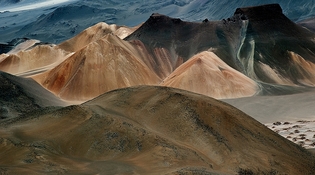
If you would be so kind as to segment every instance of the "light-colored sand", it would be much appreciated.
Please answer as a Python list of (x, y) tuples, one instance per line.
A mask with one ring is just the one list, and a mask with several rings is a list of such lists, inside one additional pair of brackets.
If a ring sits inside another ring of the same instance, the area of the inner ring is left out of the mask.
[(315, 91), (310, 91), (312, 92), (307, 92), (288, 95), (272, 96), (258, 96), (245, 98), (233, 99), (228, 99), (222, 100), (238, 108), (251, 116), (262, 123), (265, 123), (269, 128), (291, 141), (308, 149), (315, 148), (315, 112), (314, 108), (315, 104)]
[(278, 121), (291, 121), (306, 120), (311, 121), (315, 120), (314, 115), (315, 117), (315, 112), (314, 108), (315, 104), (315, 91), (311, 91), (309, 92), (299, 93), (295, 94), (274, 96), (259, 96), (249, 97), (234, 99), (224, 99), (222, 100), (236, 107), (251, 116), (257, 120), (262, 123), (272, 123)]

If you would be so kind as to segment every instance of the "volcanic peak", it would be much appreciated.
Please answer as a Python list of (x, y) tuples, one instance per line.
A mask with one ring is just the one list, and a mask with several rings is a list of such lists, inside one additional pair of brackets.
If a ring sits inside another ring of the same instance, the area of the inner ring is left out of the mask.
[(153, 13), (147, 21), (148, 24), (151, 24), (156, 25), (160, 23), (173, 24), (171, 23), (175, 24), (178, 24), (184, 21), (180, 20), (182, 19), (176, 18), (172, 18), (168, 16), (157, 13)]
[(280, 16), (284, 16), (283, 12), (282, 14), (282, 9), (279, 4), (268, 4), (266, 5), (256, 6), (240, 8), (237, 8), (234, 14), (235, 15), (247, 16), (246, 17), (247, 19), (252, 20), (264, 20), (269, 19), (276, 18)]

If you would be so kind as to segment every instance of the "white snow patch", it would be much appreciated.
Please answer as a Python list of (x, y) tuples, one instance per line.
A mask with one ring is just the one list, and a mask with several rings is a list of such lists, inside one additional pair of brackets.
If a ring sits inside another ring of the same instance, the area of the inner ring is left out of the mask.
[(75, 1), (73, 0), (47, 0), (43, 2), (37, 2), (33, 4), (22, 4), (17, 6), (17, 5), (8, 6), (4, 9), (0, 8), (0, 13), (7, 11), (12, 12), (22, 11), (27, 10), (31, 10), (39, 8), (55, 6), (57, 5), (71, 1)]

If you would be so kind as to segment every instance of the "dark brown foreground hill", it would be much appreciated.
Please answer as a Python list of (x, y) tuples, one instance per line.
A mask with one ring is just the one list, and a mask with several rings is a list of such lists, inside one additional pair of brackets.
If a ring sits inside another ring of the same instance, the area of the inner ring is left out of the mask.
[(284, 174), (292, 175), (301, 174), (306, 175), (315, 172), (315, 158), (307, 151), (282, 137), (242, 112), (231, 106), (208, 97), (190, 92), (166, 87), (146, 86), (141, 86), (111, 91), (81, 105), (67, 107), (50, 112), (38, 111), (24, 118), (2, 121), (0, 128), (0, 173), (15, 174), (134, 174)]
[(0, 120), (7, 118), (12, 118), (32, 111), (43, 107), (54, 106), (65, 106), (68, 104), (63, 101), (41, 86), (37, 82), (30, 78), (25, 78), (19, 77), (0, 71)]

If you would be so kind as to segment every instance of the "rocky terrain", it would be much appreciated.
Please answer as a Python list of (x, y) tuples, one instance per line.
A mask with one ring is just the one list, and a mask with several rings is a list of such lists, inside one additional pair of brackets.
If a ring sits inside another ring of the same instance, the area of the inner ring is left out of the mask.
[[(293, 174), (315, 174), (315, 156), (309, 151), (315, 147), (314, 133), (315, 77), (315, 34), (312, 29), (312, 4), (304, 1), (251, 6), (252, 2), (244, 1), (244, 8), (231, 2), (226, 12), (204, 10), (213, 6), (210, 1), (174, 1), (139, 3), (129, 1), (124, 4), (115, 1), (59, 1), (54, 5), (48, 0), (41, 3), (34, 0), (26, 1), (6, 1), (0, 1), (0, 20), (10, 27), (1, 27), (0, 39), (11, 38), (11, 42), (0, 43), (0, 157), (0, 173), (5, 174), (219, 174)], [(35, 21), (12, 26), (7, 20), (19, 18), (31, 6), (33, 15), (45, 12)], [(212, 1), (219, 7), (227, 6), (225, 2)], [(126, 20), (132, 21), (135, 25), (119, 25)], [(304, 10), (295, 10), (302, 5)], [(9, 10), (1, 12), (3, 7)]]
[(277, 134), (247, 115), (233, 107), (209, 97), (181, 90), (165, 87), (142, 86), (111, 91), (81, 105), (52, 110), (38, 110), (21, 118), (1, 122), (1, 148), (0, 155), (7, 158), (0, 161), (2, 173), (15, 174), (23, 173), (30, 174), (119, 174), (179, 174), (183, 173), (194, 174), (242, 174), (246, 173), (259, 174), (313, 174), (315, 166), (315, 157), (309, 152)]

